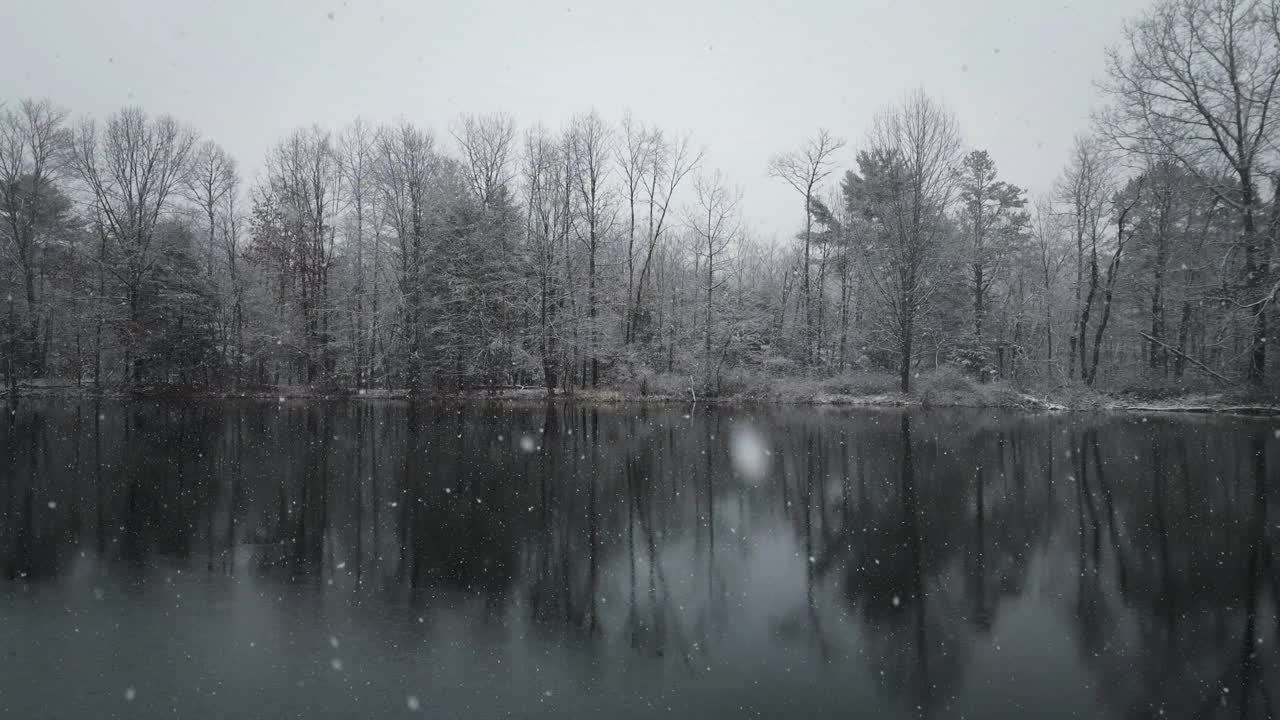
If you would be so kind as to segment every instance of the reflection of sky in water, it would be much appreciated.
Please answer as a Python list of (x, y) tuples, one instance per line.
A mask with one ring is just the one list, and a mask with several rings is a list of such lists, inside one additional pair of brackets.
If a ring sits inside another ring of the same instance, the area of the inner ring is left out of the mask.
[[(513, 408), (423, 414), (413, 432), (401, 405), (336, 406), (328, 413), (270, 404), (177, 413), (145, 409), (126, 433), (120, 406), (104, 407), (101, 451), (93, 447), (92, 414), (77, 420), (61, 409), (5, 427), (0, 447), (37, 450), (5, 456), (5, 518), (0, 543), (0, 710), (18, 717), (391, 717), (588, 716), (791, 717), (822, 715), (1021, 717), (1191, 716), (1199, 709), (1237, 717), (1246, 600), (1254, 598), (1250, 709), (1262, 714), (1260, 684), (1276, 696), (1276, 597), (1264, 574), (1250, 575), (1250, 547), (1275, 546), (1274, 520), (1254, 543), (1256, 488), (1250, 443), (1264, 443), (1267, 467), (1280, 467), (1280, 447), (1268, 424), (1250, 421), (936, 413), (913, 418), (911, 490), (902, 476), (901, 415), (883, 412), (741, 411), (610, 410), (595, 415)], [(772, 452), (763, 477), (733, 457), (742, 447)], [(731, 428), (750, 426), (758, 436), (735, 449)], [(542, 448), (526, 451), (521, 438), (537, 437)]]

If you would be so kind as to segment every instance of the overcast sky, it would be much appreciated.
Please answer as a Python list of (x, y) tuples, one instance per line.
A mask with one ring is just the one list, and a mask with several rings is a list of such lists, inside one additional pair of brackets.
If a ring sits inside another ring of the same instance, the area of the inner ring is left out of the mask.
[(442, 139), (461, 112), (508, 111), (522, 127), (538, 121), (557, 129), (575, 113), (594, 107), (612, 121), (629, 109), (639, 119), (675, 132), (688, 130), (708, 150), (707, 165), (722, 170), (742, 190), (747, 223), (765, 235), (788, 235), (801, 223), (802, 204), (783, 183), (766, 177), (769, 156), (797, 145), (819, 125), (850, 141), (838, 160), (846, 168), (874, 112), (920, 86), (955, 110), (969, 146), (989, 149), (1006, 179), (1037, 193), (1047, 191), (1065, 159), (1072, 136), (1086, 129), (1106, 46), (1117, 41), (1122, 22), (1148, 4), (1142, 0), (939, 0), (784, 2), (675, 0), (614, 2), (379, 1), (289, 2), (258, 0), (100, 2), (42, 0), (12, 4), (0, 27), (0, 100), (46, 96), (77, 115), (103, 116), (128, 103), (175, 115), (231, 151), (251, 177), (269, 146), (294, 128), (315, 122), (337, 129), (358, 115), (374, 121), (405, 118), (433, 129)]

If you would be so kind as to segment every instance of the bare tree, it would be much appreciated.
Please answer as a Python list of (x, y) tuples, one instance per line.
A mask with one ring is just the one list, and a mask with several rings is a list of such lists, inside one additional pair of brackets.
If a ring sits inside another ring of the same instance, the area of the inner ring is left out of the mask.
[(647, 187), (646, 180), (653, 167), (651, 159), (654, 149), (652, 141), (653, 136), (628, 113), (622, 120), (622, 137), (616, 152), (616, 162), (622, 174), (628, 211), (628, 228), (626, 258), (627, 276), (624, 317), (624, 343), (630, 343), (632, 318), (631, 301), (635, 286), (637, 207), (642, 189)]
[(1073, 235), (1076, 246), (1075, 315), (1076, 323), (1070, 342), (1069, 378), (1074, 376), (1077, 360), (1082, 381), (1087, 379), (1087, 333), (1099, 276), (1099, 250), (1107, 223), (1106, 203), (1114, 192), (1114, 181), (1111, 167), (1094, 138), (1078, 137), (1075, 142), (1071, 159), (1063, 175), (1058, 181), (1058, 199), (1064, 206), (1063, 212), (1073, 219)]
[(1245, 307), (1254, 311), (1254, 326), (1247, 376), (1256, 383), (1264, 380), (1267, 337), (1266, 307), (1273, 294), (1267, 284), (1269, 238), (1257, 228), (1256, 214), (1261, 210), (1259, 165), (1263, 152), (1273, 146), (1277, 115), (1273, 107), (1280, 78), (1280, 25), (1277, 21), (1277, 3), (1260, 0), (1160, 0), (1150, 11), (1125, 27), (1125, 43), (1108, 51), (1106, 91), (1113, 102), (1098, 118), (1104, 135), (1115, 145), (1129, 153), (1166, 155), (1176, 159), (1209, 186), (1238, 214), (1244, 258), (1241, 290)]
[(219, 209), (229, 193), (233, 191), (238, 181), (236, 163), (219, 145), (207, 139), (194, 150), (191, 171), (183, 184), (187, 198), (193, 203), (207, 225), (206, 270), (212, 274), (214, 267), (215, 251), (219, 244), (217, 225)]
[(709, 385), (712, 380), (713, 296), (727, 283), (727, 272), (721, 259), (729, 245), (739, 234), (741, 230), (738, 214), (741, 192), (728, 187), (727, 182), (720, 171), (709, 175), (700, 173), (694, 178), (694, 201), (686, 214), (686, 224), (694, 240), (695, 267), (702, 281), (700, 289), (704, 295), (703, 350), (704, 374)]
[(587, 353), (589, 357), (591, 385), (595, 388), (599, 379), (599, 346), (597, 274), (598, 257), (604, 244), (610, 239), (616, 215), (615, 196), (607, 181), (611, 169), (610, 165), (612, 133), (598, 113), (592, 112), (575, 118), (571, 135), (574, 174), (572, 180), (577, 200), (577, 210), (583, 221), (575, 226), (579, 241), (587, 248), (588, 256), (587, 282)]
[(854, 245), (864, 224), (860, 219), (850, 218), (848, 204), (841, 202), (837, 191), (826, 205), (831, 212), (837, 252), (835, 260), (836, 269), (840, 278), (839, 325), (838, 341), (835, 349), (838, 370), (842, 372), (846, 369), (849, 353), (849, 324), (861, 307), (861, 284), (857, 278)]
[(1061, 241), (1063, 231), (1059, 214), (1055, 212), (1052, 201), (1046, 198), (1036, 200), (1031, 230), (1035, 270), (1041, 287), (1041, 311), (1043, 315), (1045, 338), (1045, 361), (1051, 371), (1054, 363), (1055, 321), (1054, 315), (1056, 282), (1070, 254)]
[[(35, 377), (42, 375), (44, 362), (40, 332), (43, 312), (36, 285), (41, 244), (60, 222), (69, 205), (54, 184), (63, 169), (64, 150), (69, 138), (65, 123), (66, 113), (48, 102), (27, 99), (21, 102), (18, 107), (0, 112), (0, 213), (5, 241), (0, 248), (21, 274), (26, 304), (27, 323), (25, 358), (19, 358), (16, 317), (11, 317), (10, 367), (8, 373), (12, 389), (16, 390), (16, 381), (19, 365), (24, 364), (29, 375)], [(10, 295), (9, 303), (12, 316), (13, 299)]]
[[(213, 141), (204, 141), (193, 150), (191, 170), (184, 183), (184, 192), (198, 216), (197, 222), (206, 225), (205, 249), (205, 272), (211, 282), (220, 282), (218, 299), (231, 301), (218, 303), (221, 356), (226, 358), (234, 344), (236, 357), (234, 364), (234, 383), (240, 383), (240, 353), (243, 331), (243, 288), (240, 281), (237, 259), (238, 219), (235, 214), (235, 195), (239, 190), (240, 181), (235, 160)], [(225, 273), (218, 272), (221, 261), (225, 261)]]
[(400, 264), (399, 283), (403, 306), (401, 333), (406, 363), (404, 370), (406, 385), (412, 394), (420, 389), (424, 369), (426, 290), (426, 277), (428, 254), (428, 195), (437, 164), (433, 136), (407, 122), (382, 129), (378, 138), (378, 182), (385, 210), (398, 244)]
[(1150, 337), (1154, 338), (1148, 349), (1148, 369), (1154, 375), (1164, 378), (1169, 370), (1170, 351), (1166, 345), (1169, 324), (1166, 309), (1176, 290), (1168, 277), (1175, 272), (1173, 265), (1175, 257), (1186, 261), (1192, 250), (1192, 229), (1198, 199), (1213, 197), (1210, 191), (1171, 158), (1164, 156), (1141, 156), (1145, 162), (1141, 176), (1143, 183), (1141, 200), (1135, 210), (1135, 249), (1144, 256), (1148, 277), (1139, 280), (1143, 290), (1149, 292)]
[(310, 384), (334, 372), (334, 360), (331, 334), (332, 312), (329, 283), (335, 247), (338, 218), (343, 205), (342, 167), (330, 132), (317, 126), (296, 131), (272, 150), (267, 157), (267, 187), (283, 210), (286, 237), (291, 249), (293, 277), (287, 278), (295, 292), (302, 329), (303, 345), (301, 355), (296, 359), (301, 363), (299, 374)]
[(913, 345), (917, 319), (928, 306), (936, 290), (937, 273), (948, 250), (950, 228), (946, 219), (956, 195), (956, 168), (960, 154), (961, 142), (957, 123), (949, 111), (919, 90), (908, 95), (901, 103), (878, 114), (858, 158), (860, 175), (849, 174), (843, 187), (850, 206), (850, 215), (868, 218), (877, 232), (863, 246), (866, 257), (863, 267), (868, 280), (886, 307), (897, 347), (901, 391), (909, 392)]
[(116, 261), (108, 264), (108, 270), (124, 287), (129, 314), (125, 340), (125, 366), (128, 370), (127, 381), (134, 384), (141, 380), (142, 363), (136, 352), (139, 338), (143, 331), (139, 324), (141, 287), (154, 271), (160, 253), (155, 241), (157, 225), (171, 206), (172, 197), (181, 190), (188, 175), (196, 135), (169, 116), (150, 118), (139, 108), (127, 108), (109, 117), (101, 134), (93, 121), (86, 121), (78, 129), (71, 151), (72, 165), (91, 196), (91, 203)]
[(703, 155), (703, 150), (693, 150), (691, 138), (686, 134), (671, 142), (661, 130), (654, 129), (649, 132), (647, 160), (649, 164), (648, 172), (642, 174), (647, 205), (647, 219), (646, 242), (642, 249), (644, 257), (634, 289), (634, 298), (631, 307), (625, 342), (635, 341), (637, 334), (637, 326), (643, 314), (645, 289), (649, 279), (655, 250), (659, 247), (665, 230), (668, 226), (666, 221), (676, 192), (687, 175), (700, 165)]
[[(1116, 224), (1116, 234), (1114, 246), (1107, 267), (1102, 303), (1102, 314), (1096, 327), (1092, 350), (1091, 362), (1083, 376), (1088, 386), (1093, 386), (1096, 379), (1101, 344), (1111, 313), (1115, 286), (1122, 257), (1127, 243), (1134, 234), (1133, 224), (1131, 220), (1133, 210), (1141, 200), (1142, 192), (1142, 177), (1131, 182), (1125, 190), (1117, 194), (1113, 200), (1113, 213)], [(1094, 296), (1098, 285), (1097, 249), (1095, 244), (1092, 254), (1089, 299)], [(1081, 334), (1085, 329), (1082, 321)]]
[(525, 193), (527, 241), (535, 254), (534, 260), (538, 282), (539, 350), (543, 367), (543, 378), (549, 395), (554, 393), (559, 383), (559, 317), (562, 303), (560, 265), (557, 252), (565, 211), (561, 156), (563, 150), (544, 128), (530, 129), (525, 135), (523, 165), (523, 184)]
[(805, 225), (803, 240), (802, 300), (805, 314), (805, 350), (806, 360), (813, 360), (814, 319), (810, 286), (810, 273), (813, 217), (812, 210), (815, 188), (834, 171), (834, 156), (844, 145), (844, 141), (833, 136), (826, 129), (819, 129), (817, 135), (809, 140), (799, 149), (773, 157), (769, 165), (769, 175), (784, 181), (804, 197)]
[(462, 118), (459, 129), (454, 135), (462, 151), (468, 184), (482, 208), (489, 208), (496, 198), (496, 194), (508, 188), (511, 178), (512, 157), (515, 134), (514, 120), (507, 114), (491, 114), (487, 115), (467, 115)]
[[(377, 345), (378, 291), (378, 267), (375, 262), (370, 273), (367, 255), (368, 235), (374, 234), (374, 245), (378, 244), (378, 229), (377, 216), (378, 198), (375, 169), (378, 149), (376, 132), (364, 121), (358, 118), (341, 133), (339, 140), (339, 156), (351, 214), (347, 241), (354, 252), (351, 319), (352, 361), (356, 386), (363, 387), (372, 380)], [(367, 314), (365, 308), (366, 297), (373, 307)], [(370, 276), (373, 280), (373, 291), (368, 290)]]
[[(234, 349), (233, 382), (237, 389), (243, 381), (243, 360), (245, 353), (244, 331), (245, 327), (244, 312), (246, 289), (246, 279), (240, 267), (241, 247), (241, 231), (245, 220), (238, 204), (240, 192), (240, 180), (238, 174), (233, 174), (231, 187), (224, 197), (219, 209), (221, 234), (221, 244), (227, 264), (227, 280), (231, 296), (231, 338)], [(224, 349), (223, 357), (227, 356)]]

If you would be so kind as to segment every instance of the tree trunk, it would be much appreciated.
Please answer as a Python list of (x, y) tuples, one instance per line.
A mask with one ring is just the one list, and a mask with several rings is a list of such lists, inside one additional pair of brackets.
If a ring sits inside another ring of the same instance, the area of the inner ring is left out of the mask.
[(974, 335), (977, 345), (981, 347), (984, 304), (983, 292), (984, 272), (981, 263), (975, 263), (972, 268), (974, 273), (973, 303), (974, 321)]
[(813, 345), (814, 351), (813, 364), (818, 365), (821, 361), (821, 351), (823, 339), (823, 330), (825, 319), (825, 276), (828, 254), (828, 246), (824, 245), (820, 262), (818, 283), (815, 298), (818, 306), (815, 326), (813, 332)]
[(711, 380), (711, 345), (712, 299), (714, 275), (713, 264), (714, 250), (712, 245), (709, 241), (708, 246), (707, 281), (706, 290), (704, 349), (704, 362), (708, 385)]
[(594, 225), (591, 229), (588, 270), (588, 331), (587, 335), (588, 351), (590, 355), (590, 371), (591, 385), (594, 389), (598, 384), (599, 367), (596, 355), (596, 322), (597, 314), (595, 285), (596, 281), (596, 263), (597, 241)]
[(127, 382), (128, 386), (135, 387), (140, 382), (142, 359), (136, 355), (135, 348), (138, 339), (140, 322), (139, 299), (139, 289), (136, 283), (128, 289), (129, 313), (129, 329), (125, 355), (125, 363)]
[(1180, 381), (1183, 376), (1185, 361), (1188, 331), (1192, 313), (1192, 307), (1189, 299), (1184, 298), (1181, 310), (1181, 315), (1179, 323), (1177, 353), (1175, 357), (1173, 373), (1174, 379)]
[(810, 209), (812, 184), (806, 189), (805, 198), (805, 213), (806, 217), (804, 251), (802, 274), (802, 290), (805, 319), (803, 345), (806, 364), (812, 364), (812, 344), (813, 333), (809, 274), (810, 270), (811, 246), (812, 213)]
[[(40, 313), (38, 309), (34, 284), (34, 270), (28, 265), (25, 269), (24, 278), (28, 317), (29, 329), (27, 368), (29, 376), (35, 378), (43, 375), (41, 346), (39, 336)], [(16, 333), (16, 324), (13, 329)]]
[(635, 314), (630, 306), (630, 302), (633, 294), (635, 277), (634, 268), (634, 248), (636, 221), (635, 206), (636, 191), (633, 184), (629, 196), (629, 225), (627, 249), (627, 262), (628, 281), (626, 293), (624, 297), (623, 328), (623, 344), (631, 344), (633, 337), (633, 327), (635, 319)]
[(1077, 351), (1078, 341), (1077, 337), (1073, 334), (1069, 339), (1069, 361), (1068, 374), (1067, 376), (1069, 380), (1074, 379), (1075, 375), (1075, 365), (1078, 355)]
[[(1168, 207), (1161, 208), (1161, 219), (1157, 233), (1157, 242), (1155, 264), (1153, 271), (1153, 285), (1151, 303), (1151, 336), (1162, 342), (1165, 338), (1165, 324), (1164, 274), (1167, 257), (1166, 223), (1164, 219), (1168, 212)], [(1158, 370), (1161, 377), (1166, 377), (1168, 370), (1168, 354), (1164, 347), (1155, 343), (1150, 343), (1149, 367), (1153, 374)]]
[[(1089, 383), (1089, 377), (1087, 359), (1087, 333), (1093, 300), (1095, 296), (1099, 279), (1097, 257), (1096, 237), (1095, 238), (1090, 261), (1089, 289), (1081, 307), (1077, 331), (1072, 343), (1078, 351), (1078, 357), (1081, 379)], [(1095, 346), (1095, 355), (1098, 350)]]
[(238, 391), (242, 388), (243, 382), (242, 378), (243, 374), (243, 314), (242, 291), (237, 285), (233, 314), (235, 331), (235, 355), (233, 387)]
[(841, 373), (845, 371), (847, 360), (847, 340), (849, 301), (850, 292), (848, 273), (846, 269), (842, 272), (841, 283), (841, 297), (840, 330), (838, 367)]
[[(1092, 360), (1086, 379), (1087, 386), (1092, 387), (1096, 378), (1101, 343), (1111, 312), (1114, 287), (1121, 259), (1122, 245), (1119, 245), (1108, 267), (1103, 302), (1102, 315), (1096, 329), (1092, 353)], [(1122, 237), (1124, 231), (1122, 218), (1119, 232)]]
[(17, 324), (13, 298), (10, 294), (8, 298), (9, 332), (9, 349), (6, 373), (9, 389), (10, 400), (16, 399), (18, 395), (17, 375), (18, 371), (17, 332)]
[(913, 338), (913, 312), (904, 304), (903, 311), (904, 315), (900, 327), (901, 332), (900, 343), (900, 388), (903, 393), (908, 393), (910, 389), (910, 378)]
[(96, 325), (95, 329), (93, 385), (95, 393), (101, 393), (101, 373), (103, 317), (103, 306), (105, 302), (105, 270), (106, 234), (100, 228), (100, 250), (98, 260), (98, 283), (95, 307)]
[[(1257, 254), (1259, 250), (1253, 207), (1255, 196), (1250, 170), (1240, 171), (1242, 211), (1242, 229), (1244, 233), (1246, 288), (1250, 290), (1257, 288), (1266, 272), (1266, 266), (1259, 267)], [(1255, 383), (1265, 382), (1267, 326), (1265, 305), (1254, 314), (1253, 331), (1246, 379)]]

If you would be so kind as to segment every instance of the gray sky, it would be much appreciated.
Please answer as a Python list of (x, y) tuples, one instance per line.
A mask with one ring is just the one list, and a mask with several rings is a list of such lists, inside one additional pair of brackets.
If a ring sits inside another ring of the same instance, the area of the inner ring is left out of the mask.
[(781, 2), (634, 0), (630, 2), (434, 2), (405, 0), (312, 2), (259, 0), (98, 2), (42, 0), (13, 4), (0, 28), (0, 99), (46, 96), (74, 113), (101, 117), (128, 103), (175, 115), (226, 147), (252, 176), (269, 146), (296, 127), (316, 122), (336, 130), (358, 115), (374, 121), (405, 118), (433, 129), (442, 140), (460, 112), (507, 111), (523, 128), (536, 121), (558, 129), (574, 113), (594, 107), (615, 122), (626, 110), (671, 132), (687, 130), (708, 150), (707, 165), (720, 169), (742, 188), (744, 219), (762, 234), (789, 234), (801, 223), (802, 204), (783, 183), (765, 177), (769, 156), (797, 145), (819, 125), (849, 140), (839, 159), (842, 169), (851, 165), (854, 151), (875, 111), (920, 86), (955, 110), (969, 145), (990, 150), (1005, 178), (1036, 193), (1047, 191), (1098, 99), (1092, 81), (1102, 72), (1104, 47), (1118, 39), (1122, 21), (1143, 9), (1146, 0), (942, 0)]

